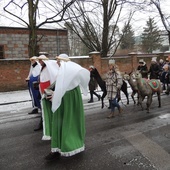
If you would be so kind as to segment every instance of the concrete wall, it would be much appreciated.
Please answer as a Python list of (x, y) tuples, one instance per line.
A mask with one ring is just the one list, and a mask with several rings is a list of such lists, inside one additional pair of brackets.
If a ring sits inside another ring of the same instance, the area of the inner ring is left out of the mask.
[[(2, 59), (0, 61), (0, 92), (27, 89), (27, 83), (25, 82), (25, 78), (27, 77), (29, 70), (30, 66), (30, 62), (28, 59), (22, 60), (23, 59), (18, 60), (4, 59), (6, 60)], [(160, 54), (138, 54), (132, 53), (127, 56), (114, 56), (116, 63), (119, 67), (120, 71), (123, 73), (132, 71), (133, 68), (137, 68), (139, 59), (144, 59), (147, 64), (148, 68), (150, 65), (151, 58), (156, 56), (158, 62), (160, 58), (161, 58), (165, 60), (170, 54), (170, 53)], [(89, 57), (83, 58), (71, 58), (71, 60), (79, 64), (83, 67), (87, 68), (87, 70), (90, 65), (94, 65), (102, 76), (108, 71), (108, 62), (109, 58), (102, 58), (100, 57), (100, 53), (96, 52), (89, 53)]]

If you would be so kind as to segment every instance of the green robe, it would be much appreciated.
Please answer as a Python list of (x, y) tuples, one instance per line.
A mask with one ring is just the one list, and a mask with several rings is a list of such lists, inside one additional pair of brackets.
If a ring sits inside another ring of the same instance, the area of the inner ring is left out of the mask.
[(82, 98), (81, 94), (80, 89), (81, 88), (77, 87), (72, 90), (66, 92), (62, 99), (62, 101), (60, 106), (53, 114), (51, 110), (51, 106), (50, 102), (45, 99), (41, 101), (43, 101), (43, 108), (44, 112), (43, 116), (44, 134), (44, 138), (50, 138), (51, 136), (51, 151), (53, 152), (57, 152), (61, 153), (62, 156), (71, 156), (83, 151), (84, 150), (85, 130), (85, 123), (84, 110)]

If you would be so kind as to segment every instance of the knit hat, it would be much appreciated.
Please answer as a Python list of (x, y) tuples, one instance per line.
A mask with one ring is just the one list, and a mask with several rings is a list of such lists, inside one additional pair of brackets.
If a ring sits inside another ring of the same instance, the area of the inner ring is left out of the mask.
[(164, 70), (168, 70), (169, 69), (169, 65), (167, 64), (166, 63), (163, 67)]
[(139, 63), (145, 63), (143, 59), (141, 59), (140, 58)]
[(44, 55), (39, 55), (41, 56), (37, 57), (38, 60), (50, 60)]
[(162, 59), (160, 59), (159, 62), (162, 63), (165, 61)]
[(58, 56), (56, 56), (56, 59), (62, 60), (68, 62), (66, 61), (70, 61), (70, 60), (67, 54), (61, 54)]
[(152, 61), (151, 59), (152, 62), (157, 62), (157, 57), (152, 57)]
[(110, 59), (109, 61), (109, 65), (115, 65), (115, 60), (114, 59)]
[(93, 69), (96, 68), (92, 65), (91, 66), (90, 64), (89, 69), (91, 68)]

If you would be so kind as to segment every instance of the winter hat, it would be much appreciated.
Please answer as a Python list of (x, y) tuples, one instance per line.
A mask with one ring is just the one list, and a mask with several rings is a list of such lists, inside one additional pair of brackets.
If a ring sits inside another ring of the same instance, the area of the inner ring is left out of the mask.
[(157, 57), (152, 57), (152, 61), (151, 59), (152, 62), (157, 62)]
[(145, 63), (143, 59), (141, 59), (140, 58), (139, 63), (143, 63), (141, 64)]
[(58, 56), (56, 56), (56, 59), (62, 60), (68, 62), (66, 61), (70, 61), (70, 60), (67, 54), (61, 54)]
[(95, 69), (95, 68), (92, 64), (91, 66), (90, 64), (89, 69), (92, 68), (90, 69)]
[(167, 64), (166, 63), (163, 67), (163, 69), (167, 71), (168, 69), (169, 71), (169, 65)]
[(109, 61), (109, 65), (115, 65), (115, 60), (114, 59), (110, 59)]
[(160, 59), (159, 62), (162, 63), (164, 62), (163, 59)]

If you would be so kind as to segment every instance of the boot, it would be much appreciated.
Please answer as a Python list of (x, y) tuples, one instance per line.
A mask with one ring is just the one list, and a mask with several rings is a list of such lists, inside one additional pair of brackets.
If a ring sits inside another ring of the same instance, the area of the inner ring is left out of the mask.
[(111, 109), (111, 100), (109, 100), (109, 104), (108, 109)]
[(93, 103), (94, 102), (93, 99), (91, 99), (87, 102), (89, 103)]
[(169, 91), (165, 91), (165, 94), (169, 95)]
[(98, 95), (98, 101), (100, 101), (101, 97), (102, 96)]
[(38, 114), (38, 108), (33, 109), (31, 112), (27, 113), (29, 114)]
[(106, 117), (108, 118), (111, 119), (109, 118), (114, 118), (114, 112), (112, 112)]
[(101, 107), (103, 110), (104, 106), (104, 103), (102, 99), (102, 103), (101, 101), (102, 105)]
[(48, 155), (44, 158), (48, 161), (57, 160), (55, 159), (60, 159), (61, 155), (59, 154), (61, 153), (55, 152), (54, 153), (50, 152), (49, 155)]
[(37, 128), (35, 129), (34, 130), (34, 131), (38, 131), (43, 130), (43, 128), (42, 117), (40, 121), (40, 122)]
[(118, 110), (119, 112), (119, 116), (122, 116), (122, 113), (123, 111), (121, 107), (119, 107)]

